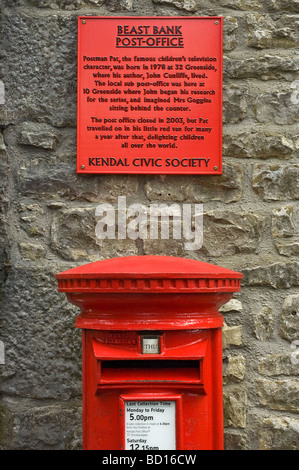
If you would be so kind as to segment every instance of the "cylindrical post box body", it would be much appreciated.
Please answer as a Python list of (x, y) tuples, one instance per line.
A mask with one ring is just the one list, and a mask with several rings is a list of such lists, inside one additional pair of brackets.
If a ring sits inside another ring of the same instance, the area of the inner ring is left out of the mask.
[(162, 256), (133, 256), (95, 262), (57, 274), (58, 290), (66, 293), (69, 301), (79, 307), (81, 311), (76, 320), (75, 326), (82, 329), (83, 389), (83, 448), (91, 450), (218, 450), (223, 448), (222, 377), (222, 331), (223, 319), (218, 309), (225, 303), (230, 300), (234, 292), (239, 291), (242, 275), (237, 272), (195, 260)]

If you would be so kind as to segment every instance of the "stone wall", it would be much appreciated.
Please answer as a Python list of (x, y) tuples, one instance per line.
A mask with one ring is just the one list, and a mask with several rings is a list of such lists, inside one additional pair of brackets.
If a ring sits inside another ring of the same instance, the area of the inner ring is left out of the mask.
[[(299, 449), (298, 393), (299, 295), (299, 242), (298, 231), (299, 166), (297, 158), (299, 143), (298, 121), (299, 97), (298, 62), (298, 0), (2, 0), (0, 90), (0, 278), (1, 324), (0, 341), (1, 400), (0, 444), (3, 449), (81, 449), (81, 332), (73, 327), (78, 310), (66, 301), (65, 294), (58, 294), (54, 274), (66, 269), (100, 259), (126, 255), (161, 254), (190, 257), (239, 271), (244, 274), (242, 289), (223, 309), (225, 324), (223, 331), (224, 355), (224, 417), (226, 449)], [(78, 15), (185, 16), (224, 16), (223, 174), (219, 176), (166, 176), (76, 175), (76, 49)], [(181, 204), (202, 203), (204, 208), (204, 241), (201, 249), (187, 252), (181, 240), (97, 240), (95, 236), (95, 208), (103, 201), (116, 205), (118, 196), (126, 196), (128, 204), (173, 203)]]

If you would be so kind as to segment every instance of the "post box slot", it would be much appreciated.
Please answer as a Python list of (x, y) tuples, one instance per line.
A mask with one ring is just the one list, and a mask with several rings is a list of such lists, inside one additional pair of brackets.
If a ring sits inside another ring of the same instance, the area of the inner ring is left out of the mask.
[(193, 360), (160, 360), (149, 359), (145, 360), (109, 360), (99, 361), (99, 372), (98, 381), (101, 384), (125, 383), (156, 382), (172, 383), (176, 382), (191, 383), (201, 383), (201, 373), (200, 360), (197, 359)]

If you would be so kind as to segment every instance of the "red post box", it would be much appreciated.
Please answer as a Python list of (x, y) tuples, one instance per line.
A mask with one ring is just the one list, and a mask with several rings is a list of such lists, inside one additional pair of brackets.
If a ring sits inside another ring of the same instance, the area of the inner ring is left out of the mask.
[(66, 293), (69, 301), (79, 307), (81, 312), (77, 318), (75, 326), (82, 329), (83, 349), (83, 448), (89, 450), (218, 450), (223, 448), (222, 376), (222, 331), (223, 319), (218, 309), (231, 298), (234, 292), (239, 291), (242, 274), (231, 270), (195, 260), (163, 256), (133, 256), (105, 260), (92, 263), (57, 274), (58, 290)]

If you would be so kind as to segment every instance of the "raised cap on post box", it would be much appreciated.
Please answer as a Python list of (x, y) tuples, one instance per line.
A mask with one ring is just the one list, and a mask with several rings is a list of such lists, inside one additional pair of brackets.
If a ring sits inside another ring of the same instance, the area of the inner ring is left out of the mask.
[(71, 269), (56, 275), (58, 282), (58, 291), (66, 293), (69, 301), (80, 307), (81, 313), (77, 318), (76, 327), (90, 329), (97, 328), (109, 330), (126, 329), (152, 329), (156, 327), (168, 329), (211, 328), (221, 327), (223, 323), (222, 316), (219, 312), (219, 308), (231, 299), (234, 292), (240, 291), (242, 274), (238, 272), (201, 261), (183, 258), (167, 256), (150, 255), (122, 257), (102, 260)]

